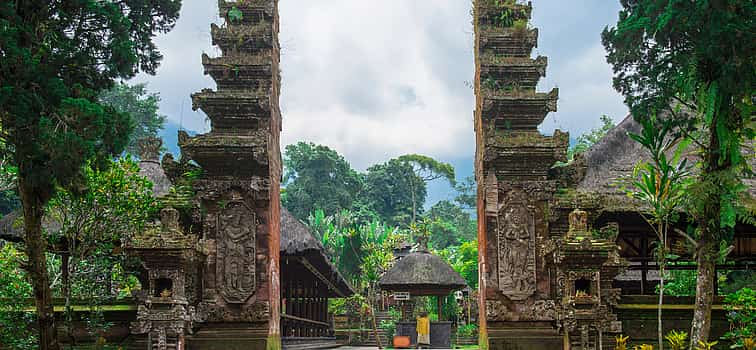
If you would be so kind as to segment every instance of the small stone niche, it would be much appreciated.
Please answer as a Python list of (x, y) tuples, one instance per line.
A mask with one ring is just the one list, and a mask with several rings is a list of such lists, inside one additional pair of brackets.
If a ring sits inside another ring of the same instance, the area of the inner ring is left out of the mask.
[(584, 277), (582, 277), (574, 281), (574, 288), (576, 297), (586, 297), (592, 294), (591, 288), (592, 282)]
[(173, 281), (168, 278), (159, 278), (155, 280), (154, 297), (168, 298), (173, 296)]

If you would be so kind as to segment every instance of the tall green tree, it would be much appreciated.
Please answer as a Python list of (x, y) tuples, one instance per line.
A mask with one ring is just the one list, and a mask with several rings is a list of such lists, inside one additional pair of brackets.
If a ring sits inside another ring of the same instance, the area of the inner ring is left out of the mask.
[(306, 220), (309, 214), (317, 209), (323, 210), (326, 216), (333, 215), (344, 209), (351, 209), (353, 203), (357, 194), (362, 188), (362, 178), (339, 153), (326, 146), (310, 143), (300, 142), (296, 144), (286, 146), (284, 154), (284, 176), (285, 194), (282, 199), (284, 205), (293, 215), (301, 220)]
[(122, 113), (126, 113), (130, 115), (135, 125), (134, 130), (130, 136), (126, 151), (134, 156), (139, 154), (137, 141), (149, 137), (158, 137), (158, 133), (163, 129), (166, 120), (166, 116), (159, 113), (159, 107), (160, 97), (158, 93), (150, 93), (144, 83), (140, 84), (130, 85), (123, 83), (119, 83), (101, 94), (99, 99), (102, 104), (109, 106)]
[(455, 188), (457, 195), (454, 200), (460, 207), (464, 209), (471, 210), (475, 209), (477, 205), (477, 183), (474, 175), (466, 177), (461, 181), (456, 183)]
[(477, 238), (477, 223), (471, 217), (470, 213), (454, 203), (444, 200), (437, 203), (430, 208), (423, 216), (430, 220), (430, 232), (431, 230), (430, 244), (433, 249), (441, 250), (451, 246), (456, 246), (464, 242), (468, 242)]
[(601, 36), (608, 53), (607, 60), (615, 69), (614, 85), (623, 95), (635, 118), (642, 119), (668, 112), (677, 123), (677, 130), (695, 141), (700, 151), (700, 175), (690, 189), (691, 205), (688, 211), (698, 223), (696, 252), (697, 272), (696, 302), (691, 331), (691, 347), (708, 339), (711, 325), (711, 309), (714, 295), (715, 263), (719, 256), (718, 243), (731, 235), (737, 217), (739, 200), (743, 193), (741, 178), (744, 174), (752, 174), (741, 153), (744, 140), (754, 140), (753, 103), (756, 66), (756, 20), (756, 3), (749, 0), (720, 0), (700, 1), (678, 0), (621, 0), (622, 7), (616, 27), (606, 28)]
[(426, 187), (428, 182), (440, 179), (445, 179), (453, 186), (456, 184), (454, 167), (447, 163), (440, 162), (430, 157), (416, 154), (403, 155), (399, 157), (398, 161), (409, 165), (416, 176), (408, 178), (408, 183), (410, 187), (410, 191), (412, 202), (412, 223), (416, 221), (418, 210), (425, 202), (425, 198), (417, 198), (415, 188)]
[(374, 212), (385, 222), (391, 225), (409, 225), (412, 221), (413, 214), (421, 211), (423, 207), (417, 208), (415, 203), (424, 203), (427, 195), (427, 188), (424, 181), (414, 171), (410, 164), (396, 159), (392, 159), (387, 162), (369, 167), (364, 177), (364, 187), (359, 196), (360, 205)]
[(128, 257), (118, 249), (122, 241), (143, 230), (148, 221), (153, 218), (158, 209), (158, 204), (153, 195), (151, 182), (139, 174), (139, 165), (130, 158), (123, 158), (112, 162), (107, 169), (103, 170), (86, 166), (84, 170), (85, 181), (83, 191), (59, 190), (51, 200), (48, 214), (60, 223), (60, 232), (47, 232), (52, 241), (64, 242), (63, 246), (68, 248), (61, 258), (61, 294), (65, 301), (66, 328), (73, 336), (71, 302), (73, 297), (87, 301), (93, 305), (112, 299), (111, 291), (116, 290), (112, 277), (124, 274), (113, 272), (129, 265)]
[(81, 182), (83, 165), (90, 159), (103, 160), (121, 152), (126, 146), (134, 124), (129, 115), (117, 112), (113, 107), (103, 105), (98, 99), (102, 91), (112, 87), (115, 79), (132, 77), (140, 70), (154, 74), (161, 58), (153, 39), (156, 33), (170, 31), (179, 15), (180, 0), (128, 0), (116, 1), (81, 0), (77, 1), (4, 1), (0, 3), (0, 119), (3, 139), (18, 171), (18, 189), (23, 208), (26, 251), (28, 258), (27, 268), (33, 288), (41, 350), (60, 349), (56, 333), (49, 281), (45, 265), (45, 242), (42, 237), (41, 220), (48, 202), (58, 187), (75, 188)]

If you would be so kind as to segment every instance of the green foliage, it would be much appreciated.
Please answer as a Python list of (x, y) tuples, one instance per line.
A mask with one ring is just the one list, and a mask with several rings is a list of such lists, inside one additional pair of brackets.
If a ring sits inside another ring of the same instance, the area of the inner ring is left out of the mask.
[(600, 118), (602, 124), (599, 128), (594, 128), (578, 137), (575, 144), (568, 149), (568, 156), (569, 162), (573, 160), (576, 154), (582, 154), (595, 144), (605, 137), (608, 132), (616, 126), (610, 117), (606, 115), (602, 115)]
[(732, 341), (732, 348), (746, 348), (746, 343), (751, 342), (756, 338), (756, 291), (749, 288), (744, 288), (736, 292), (726, 296), (724, 302), (724, 307), (727, 312), (727, 317), (730, 323), (730, 331), (725, 334), (722, 339)]
[(695, 349), (698, 350), (712, 350), (718, 343), (718, 341), (709, 342), (705, 341), (699, 341), (698, 344)]
[(132, 78), (140, 70), (154, 74), (161, 58), (153, 39), (156, 33), (166, 32), (172, 28), (179, 14), (180, 0), (134, 0), (112, 1), (83, 0), (74, 2), (4, 1), (0, 3), (0, 122), (8, 156), (18, 168), (18, 189), (25, 211), (25, 240), (28, 259), (27, 268), (36, 299), (41, 349), (59, 349), (51, 306), (49, 282), (45, 270), (45, 243), (42, 238), (40, 224), (46, 206), (58, 186), (74, 190), (82, 181), (82, 169), (88, 161), (98, 165), (124, 150), (134, 125), (131, 117), (99, 102), (98, 97), (102, 91), (111, 87), (115, 78)]
[(449, 247), (435, 253), (448, 262), (456, 272), (457, 272), (463, 277), (470, 288), (476, 289), (478, 284), (478, 245), (477, 239), (463, 242), (460, 246)]
[(283, 205), (297, 218), (305, 220), (312, 210), (318, 209), (323, 210), (326, 215), (333, 215), (343, 209), (351, 209), (358, 193), (362, 188), (362, 178), (341, 155), (328, 147), (311, 143), (300, 142), (296, 144), (287, 146), (284, 153), (284, 184), (286, 188), (285, 194), (282, 199)]
[(428, 210), (424, 215), (430, 222), (430, 232), (431, 230), (430, 243), (431, 247), (438, 250), (444, 249), (450, 246), (456, 246), (463, 242), (468, 242), (477, 238), (477, 225), (476, 221), (472, 219), (469, 213), (457, 205), (449, 201), (444, 200), (437, 203)]
[(366, 287), (376, 283), (382, 274), (392, 266), (393, 260), (393, 249), (406, 239), (406, 235), (400, 232), (397, 228), (388, 226), (376, 220), (368, 222), (360, 222), (350, 211), (344, 210), (334, 215), (326, 216), (322, 210), (317, 210), (308, 217), (307, 224), (320, 239), (335, 266), (344, 274), (347, 279), (354, 281), (356, 286)]
[(32, 297), (32, 287), (27, 278), (27, 274), (20, 268), (25, 262), (24, 254), (10, 242), (0, 246), (0, 347), (7, 347), (12, 349), (27, 350), (37, 349), (36, 335), (28, 325), (35, 321), (34, 313), (16, 312), (10, 312), (26, 306), (25, 299)]
[(665, 294), (672, 296), (694, 296), (696, 289), (696, 270), (671, 270), (667, 272), (665, 284)]
[(671, 330), (665, 337), (665, 338), (669, 343), (672, 350), (682, 350), (686, 347), (687, 343), (688, 333), (684, 331)]
[(473, 209), (473, 210), (477, 208), (477, 183), (474, 176), (470, 176), (466, 177), (460, 182), (456, 182), (455, 189), (457, 191), (457, 195), (454, 200), (461, 208), (466, 209)]
[[(744, 0), (720, 1), (644, 0), (623, 2), (617, 27), (605, 29), (601, 37), (608, 52), (607, 61), (615, 67), (614, 87), (625, 96), (626, 103), (638, 121), (666, 112), (675, 123), (675, 131), (691, 139), (698, 147), (701, 158), (699, 179), (688, 188), (689, 205), (686, 211), (699, 223), (697, 251), (699, 266), (710, 266), (718, 257), (716, 243), (729, 239), (742, 205), (744, 193), (741, 177), (752, 175), (752, 171), (741, 153), (744, 140), (753, 140), (756, 135), (753, 122), (753, 90), (756, 67), (756, 41), (752, 40), (756, 25), (752, 19), (756, 13), (756, 2)], [(709, 310), (712, 303), (711, 293), (697, 295), (698, 302), (691, 337), (693, 343), (707, 339), (711, 313), (699, 311)], [(703, 292), (711, 288), (711, 278), (698, 278), (699, 290)]]
[(393, 159), (385, 163), (374, 165), (368, 168), (364, 178), (365, 187), (360, 194), (360, 200), (368, 208), (376, 213), (382, 220), (391, 225), (409, 225), (412, 221), (413, 213), (422, 213), (422, 206), (416, 206), (413, 212), (413, 204), (424, 203), (427, 195), (427, 188), (424, 180), (415, 174), (411, 164)]
[(466, 324), (457, 328), (457, 336), (468, 337), (473, 337), (478, 335), (478, 326), (474, 324)]
[(66, 299), (66, 322), (69, 326), (74, 321), (72, 309), (68, 308), (72, 299), (84, 300), (90, 307), (87, 326), (91, 334), (96, 335), (108, 328), (111, 324), (105, 321), (100, 305), (114, 299), (131, 296), (132, 291), (140, 288), (137, 278), (131, 274), (139, 268), (138, 262), (128, 258), (120, 249), (121, 242), (143, 229), (145, 225), (157, 212), (158, 205), (151, 192), (152, 184), (145, 178), (139, 175), (139, 167), (135, 161), (128, 157), (112, 161), (106, 169), (97, 169), (90, 166), (84, 169), (86, 180), (84, 189), (74, 192), (61, 188), (50, 202), (49, 214), (60, 224), (60, 231), (48, 232), (51, 241), (64, 242), (68, 249), (67, 264), (56, 267), (56, 271), (67, 266), (69, 279), (63, 279), (58, 293)]
[(243, 12), (236, 7), (234, 5), (228, 12), (228, 17), (230, 21), (238, 23), (239, 22), (243, 19)]
[(149, 93), (145, 84), (130, 85), (123, 83), (119, 83), (100, 94), (99, 101), (103, 104), (112, 107), (118, 112), (130, 115), (135, 127), (130, 136), (126, 151), (133, 155), (139, 155), (139, 150), (137, 145), (137, 141), (149, 137), (158, 137), (159, 132), (163, 127), (167, 116), (159, 114), (159, 106), (160, 98), (158, 93)]

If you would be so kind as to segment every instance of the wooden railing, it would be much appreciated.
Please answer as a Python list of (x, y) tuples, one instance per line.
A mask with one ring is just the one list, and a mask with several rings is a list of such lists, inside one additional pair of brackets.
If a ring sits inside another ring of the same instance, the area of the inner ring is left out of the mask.
[(282, 337), (328, 337), (333, 336), (333, 332), (329, 323), (317, 321), (285, 314), (281, 314), (281, 321), (283, 333)]

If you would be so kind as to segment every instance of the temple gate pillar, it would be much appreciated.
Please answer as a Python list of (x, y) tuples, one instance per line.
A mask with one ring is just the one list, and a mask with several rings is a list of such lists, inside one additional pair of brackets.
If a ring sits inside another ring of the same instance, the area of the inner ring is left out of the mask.
[(549, 202), (556, 190), (557, 183), (550, 175), (550, 171), (557, 161), (565, 161), (570, 136), (558, 130), (551, 136), (543, 136), (537, 129), (548, 113), (557, 110), (558, 88), (546, 93), (536, 92), (536, 84), (546, 74), (547, 57), (530, 58), (532, 50), (537, 44), (538, 30), (528, 24), (532, 10), (531, 4), (511, 1), (476, 0), (474, 7), (476, 45), (476, 76), (475, 83), (476, 177), (478, 184), (478, 219), (479, 237), (481, 344), (486, 348), (501, 350), (510, 348), (553, 349), (561, 347), (561, 341), (552, 325), (556, 317), (556, 306), (551, 285), (551, 273), (545, 261), (554, 247), (548, 228)]
[(277, 0), (259, 0), (241, 1), (219, 0), (219, 11), (225, 23), (211, 26), (212, 42), (223, 52), (219, 57), (201, 56), (205, 72), (217, 82), (217, 91), (206, 89), (192, 95), (193, 108), (202, 110), (211, 122), (211, 132), (192, 137), (180, 132), (178, 141), (183, 154), (201, 166), (201, 174), (194, 184), (195, 190), (193, 224), (201, 227), (202, 237), (200, 245), (207, 258), (201, 272), (200, 301), (197, 307), (199, 331), (187, 340), (187, 349), (280, 349), (280, 291), (279, 281), (280, 197), (281, 159), (279, 141), (281, 118), (279, 103), (280, 80), (279, 65), (280, 58), (278, 36), (279, 26)]

